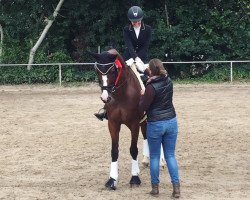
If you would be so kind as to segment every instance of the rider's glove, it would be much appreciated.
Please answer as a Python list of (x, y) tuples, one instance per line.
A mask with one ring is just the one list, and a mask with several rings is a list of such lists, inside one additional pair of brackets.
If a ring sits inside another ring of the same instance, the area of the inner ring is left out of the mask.
[(135, 62), (133, 58), (128, 59), (130, 60), (125, 61), (128, 66), (130, 66)]
[(144, 64), (142, 60), (138, 57), (136, 57), (135, 60), (137, 69), (142, 72), (146, 71), (145, 70), (148, 66), (148, 64)]

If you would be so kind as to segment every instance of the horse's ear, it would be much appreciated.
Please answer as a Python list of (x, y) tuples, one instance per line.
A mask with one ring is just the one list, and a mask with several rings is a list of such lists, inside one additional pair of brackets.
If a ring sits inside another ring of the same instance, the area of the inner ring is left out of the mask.
[(107, 51), (111, 54), (119, 55), (117, 54), (119, 54), (117, 50), (115, 49), (110, 49)]
[(115, 60), (117, 57), (117, 55), (115, 54), (109, 54), (108, 56), (111, 60)]
[(96, 59), (100, 58), (100, 54), (92, 52), (89, 51), (88, 53), (93, 57)]

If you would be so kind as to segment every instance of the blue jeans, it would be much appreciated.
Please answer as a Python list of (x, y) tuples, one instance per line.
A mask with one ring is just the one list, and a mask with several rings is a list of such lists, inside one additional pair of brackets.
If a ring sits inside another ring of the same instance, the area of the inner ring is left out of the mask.
[(153, 184), (157, 184), (160, 182), (159, 179), (159, 170), (160, 172), (159, 166), (161, 147), (161, 143), (163, 147), (163, 150), (171, 180), (172, 183), (179, 183), (179, 179), (178, 166), (175, 156), (175, 149), (178, 132), (177, 118), (172, 118), (174, 119), (160, 121), (150, 122), (147, 123), (147, 137), (149, 146), (150, 154), (150, 167), (151, 183)]

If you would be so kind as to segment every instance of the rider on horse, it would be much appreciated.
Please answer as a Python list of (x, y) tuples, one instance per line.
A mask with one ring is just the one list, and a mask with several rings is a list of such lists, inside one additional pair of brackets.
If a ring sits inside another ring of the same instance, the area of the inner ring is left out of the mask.
[[(142, 72), (144, 72), (147, 67), (147, 65), (143, 64), (148, 62), (148, 50), (151, 39), (152, 31), (151, 27), (147, 25), (142, 22), (143, 16), (143, 12), (141, 8), (137, 6), (132, 6), (128, 11), (128, 12), (127, 16), (131, 23), (130, 25), (124, 27), (123, 31), (123, 35), (125, 43), (125, 51), (123, 55), (123, 58), (128, 66), (135, 64), (137, 69)], [(106, 111), (103, 107), (103, 112), (99, 112), (94, 114), (98, 119), (102, 121), (105, 117), (107, 119)], [(142, 76), (142, 80), (144, 81), (146, 76)]]

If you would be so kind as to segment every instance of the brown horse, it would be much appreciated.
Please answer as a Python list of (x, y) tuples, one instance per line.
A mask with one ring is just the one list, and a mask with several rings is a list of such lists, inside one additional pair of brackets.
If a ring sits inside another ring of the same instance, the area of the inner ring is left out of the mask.
[(112, 160), (110, 170), (110, 177), (105, 186), (109, 189), (115, 190), (117, 186), (118, 175), (119, 135), (121, 124), (125, 124), (131, 131), (131, 141), (130, 152), (132, 159), (132, 167), (131, 171), (132, 175), (130, 182), (130, 186), (136, 185), (140, 185), (141, 182), (139, 176), (139, 167), (137, 158), (138, 154), (138, 150), (137, 145), (140, 126), (141, 126), (143, 137), (146, 138), (146, 122), (140, 123), (142, 116), (138, 109), (141, 93), (141, 88), (138, 80), (132, 70), (124, 62), (122, 58), (116, 50), (113, 49), (100, 54), (92, 53), (92, 54), (96, 60), (95, 68), (97, 73), (100, 86), (102, 90), (101, 100), (105, 103), (105, 108), (107, 112), (108, 121), (108, 125), (112, 141), (112, 147), (111, 154)]

